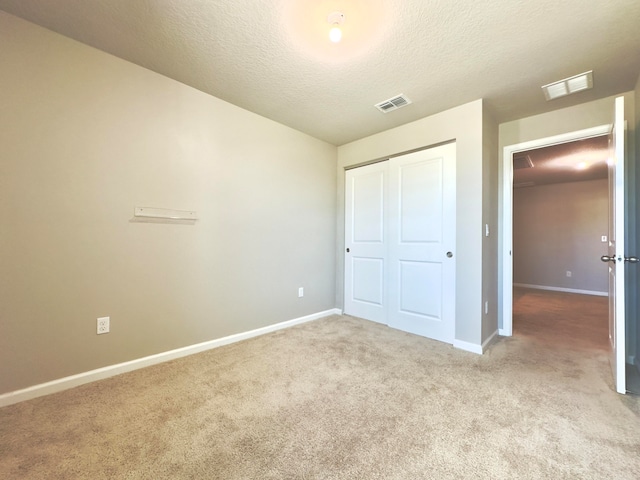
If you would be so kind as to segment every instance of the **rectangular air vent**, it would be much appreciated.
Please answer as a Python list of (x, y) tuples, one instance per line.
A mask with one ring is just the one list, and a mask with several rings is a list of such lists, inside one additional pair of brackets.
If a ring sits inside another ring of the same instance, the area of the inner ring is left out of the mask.
[(513, 158), (513, 169), (516, 170), (530, 168), (534, 167), (532, 160), (528, 154), (516, 154)]
[(400, 108), (412, 103), (407, 97), (401, 94), (394, 97), (374, 105), (377, 109), (384, 113)]
[(542, 86), (545, 97), (547, 101), (584, 90), (589, 89), (593, 87), (593, 71), (589, 71), (581, 74), (577, 75), (555, 82)]

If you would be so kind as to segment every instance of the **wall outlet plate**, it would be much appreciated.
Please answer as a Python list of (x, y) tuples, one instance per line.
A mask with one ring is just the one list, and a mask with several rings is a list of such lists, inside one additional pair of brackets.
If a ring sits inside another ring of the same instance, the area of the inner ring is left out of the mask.
[(110, 317), (99, 317), (101, 318), (97, 318), (97, 334), (102, 334), (109, 333), (110, 331)]

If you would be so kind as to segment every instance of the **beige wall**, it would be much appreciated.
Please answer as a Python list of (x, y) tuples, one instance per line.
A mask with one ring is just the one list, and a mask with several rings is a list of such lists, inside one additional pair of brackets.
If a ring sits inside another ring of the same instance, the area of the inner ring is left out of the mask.
[(455, 339), (477, 345), (482, 344), (482, 255), (483, 185), (483, 103), (478, 100), (414, 122), (338, 147), (338, 198), (337, 249), (338, 253), (336, 277), (337, 289), (336, 304), (343, 305), (344, 257), (344, 188), (345, 168), (428, 146), (455, 140), (457, 151), (456, 174), (456, 246), (454, 250), (456, 257), (456, 322)]
[[(483, 114), (483, 199), (482, 207), (483, 229), (488, 225), (489, 229), (489, 237), (484, 229), (482, 236), (482, 281), (483, 303), (482, 342), (487, 341), (498, 329), (498, 320), (497, 316), (498, 310), (498, 245), (499, 236), (498, 223), (498, 193), (499, 189), (498, 182), (498, 125), (489, 111), (485, 108)], [(487, 302), (487, 314), (484, 313), (484, 302)]]
[[(0, 394), (61, 377), (288, 320), (335, 307), (335, 274), (336, 148), (169, 79), (0, 12), (0, 219)], [(195, 210), (201, 218), (193, 225), (132, 223), (134, 205)], [(96, 336), (96, 317), (111, 316), (111, 334)], [(305, 287), (305, 297), (296, 298), (299, 286)]]
[[(510, 145), (589, 128), (596, 126), (611, 124), (613, 117), (613, 107), (617, 95), (549, 112), (504, 123), (499, 125), (499, 153), (501, 159), (503, 147)], [(627, 92), (623, 94), (628, 105), (627, 114), (633, 117), (634, 101), (634, 92)]]
[[(607, 253), (607, 244), (601, 242), (601, 235), (608, 235), (608, 179), (590, 181), (546, 185), (514, 189), (513, 206), (513, 249), (514, 283), (606, 293), (608, 289), (608, 265), (600, 261), (600, 256)], [(566, 276), (567, 271), (572, 273), (571, 277)]]

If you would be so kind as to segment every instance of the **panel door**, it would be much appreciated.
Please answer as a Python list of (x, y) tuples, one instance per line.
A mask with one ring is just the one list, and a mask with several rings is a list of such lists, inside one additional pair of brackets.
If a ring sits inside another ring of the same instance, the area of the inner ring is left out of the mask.
[(609, 203), (610, 207), (609, 224), (609, 245), (608, 256), (602, 258), (609, 260), (609, 337), (611, 348), (610, 359), (617, 393), (626, 394), (626, 374), (625, 301), (625, 247), (624, 243), (625, 221), (624, 188), (624, 140), (624, 97), (617, 97), (615, 103), (614, 120), (610, 137), (609, 182)]
[(345, 206), (345, 292), (344, 313), (386, 324), (387, 307), (386, 298), (387, 255), (386, 236), (386, 218), (388, 161), (374, 164), (346, 171)]
[(392, 327), (453, 344), (455, 315), (455, 175), (456, 147), (453, 143), (405, 155), (391, 159), (389, 167), (389, 213), (388, 268), (389, 297), (388, 324)]

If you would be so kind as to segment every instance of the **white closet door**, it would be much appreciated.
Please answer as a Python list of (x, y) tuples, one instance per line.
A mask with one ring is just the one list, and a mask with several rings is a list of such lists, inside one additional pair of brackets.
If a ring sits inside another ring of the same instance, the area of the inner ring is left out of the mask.
[(386, 203), (388, 162), (378, 163), (346, 171), (345, 206), (345, 291), (344, 313), (386, 324), (386, 258), (387, 254), (386, 239)]
[(453, 343), (455, 322), (455, 176), (456, 146), (452, 143), (390, 159), (389, 173), (388, 272), (388, 324), (392, 327), (449, 343)]

